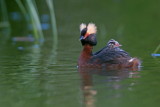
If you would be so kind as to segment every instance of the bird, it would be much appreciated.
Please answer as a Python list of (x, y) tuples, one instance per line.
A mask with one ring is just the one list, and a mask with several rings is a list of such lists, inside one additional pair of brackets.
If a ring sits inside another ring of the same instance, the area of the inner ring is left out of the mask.
[(94, 67), (110, 69), (114, 69), (131, 68), (139, 68), (141, 64), (141, 60), (135, 57), (131, 57), (128, 52), (127, 52), (120, 48), (122, 45), (117, 41), (113, 39), (109, 40), (104, 48), (103, 48), (98, 51), (94, 53), (91, 51), (93, 51), (93, 47), (97, 45), (97, 41), (96, 37), (97, 29), (96, 25), (93, 23), (91, 23), (87, 24), (84, 23), (80, 24), (80, 36), (79, 40), (80, 40), (83, 47), (83, 48), (80, 54), (78, 61), (78, 67)]

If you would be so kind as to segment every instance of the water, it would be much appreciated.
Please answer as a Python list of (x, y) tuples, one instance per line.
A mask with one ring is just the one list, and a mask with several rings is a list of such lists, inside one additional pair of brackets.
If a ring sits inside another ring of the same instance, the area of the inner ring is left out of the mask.
[[(159, 83), (160, 79), (160, 67), (159, 65), (160, 61), (159, 57), (152, 57), (151, 55), (154, 50), (159, 44), (159, 25), (160, 27), (159, 18), (160, 18), (158, 1), (148, 1), (138, 0), (133, 2), (125, 0), (116, 0), (88, 1), (84, 0), (78, 1), (72, 0), (64, 1), (54, 0), (58, 31), (58, 45), (54, 44), (51, 31), (51, 22), (42, 20), (50, 20), (48, 17), (49, 14), (46, 7), (39, 9), (40, 13), (41, 21), (44, 22), (43, 29), (45, 40), (43, 45), (38, 45), (33, 41), (29, 41), (18, 37), (29, 37), (29, 40), (33, 40), (32, 28), (27, 26), (18, 7), (13, 7), (14, 2), (7, 3), (9, 19), (11, 25), (7, 27), (0, 27), (0, 101), (0, 105), (4, 107), (81, 107), (107, 107), (105, 106), (114, 107), (143, 107), (141, 106), (150, 107), (157, 107), (160, 103), (159, 101), (160, 87)], [(121, 44), (123, 49), (129, 52), (132, 56), (136, 56), (142, 60), (142, 67), (140, 71), (109, 71), (93, 69), (83, 69), (78, 72), (77, 65), (77, 61), (82, 47), (79, 41), (79, 25), (83, 22), (87, 23), (90, 22), (95, 22), (98, 28), (98, 35), (97, 33), (98, 45), (93, 49), (96, 51), (102, 48), (106, 44), (108, 40), (112, 38), (116, 40)], [(40, 7), (43, 6), (43, 1), (39, 2)]]

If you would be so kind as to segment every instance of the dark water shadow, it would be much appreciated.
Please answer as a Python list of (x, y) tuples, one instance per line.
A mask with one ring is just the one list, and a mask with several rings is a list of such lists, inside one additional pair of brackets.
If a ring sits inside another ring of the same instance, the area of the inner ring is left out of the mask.
[[(110, 82), (114, 82), (119, 81), (115, 84), (110, 83), (113, 85), (110, 88), (114, 90), (116, 89), (116, 90), (120, 88), (122, 84), (118, 82), (128, 78), (138, 78), (140, 77), (139, 72), (140, 69), (135, 69), (133, 70), (135, 71), (131, 71), (134, 69), (128, 69), (114, 70), (99, 69), (91, 68), (80, 68), (78, 69), (81, 79), (82, 82), (81, 89), (83, 93), (83, 97), (82, 104), (84, 104), (85, 107), (93, 107), (97, 106), (95, 104), (96, 100), (96, 96), (98, 92), (99, 91), (94, 88), (96, 84), (95, 85), (93, 81), (97, 81), (93, 79), (96, 79), (92, 77), (94, 76), (94, 75), (106, 77), (107, 79), (105, 80), (106, 84), (107, 82), (109, 83)], [(116, 96), (118, 95), (113, 95)]]

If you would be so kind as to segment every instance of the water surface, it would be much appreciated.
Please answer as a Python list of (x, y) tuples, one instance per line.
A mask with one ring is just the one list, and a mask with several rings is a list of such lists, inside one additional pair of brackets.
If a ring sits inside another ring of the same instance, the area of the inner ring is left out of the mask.
[[(55, 0), (54, 2), (58, 31), (58, 44), (56, 45), (51, 35), (50, 21), (47, 21), (48, 25), (45, 25), (43, 30), (45, 38), (44, 44), (40, 45), (32, 41), (15, 41), (14, 37), (33, 37), (32, 28), (28, 27), (22, 13), (17, 6), (13, 7), (14, 2), (7, 3), (10, 27), (1, 27), (0, 36), (0, 105), (4, 107), (62, 107), (107, 107), (105, 106), (114, 107), (140, 107), (144, 106), (147, 107), (160, 105), (159, 99), (160, 89), (159, 80), (160, 82), (160, 67), (159, 65), (160, 61), (159, 57), (153, 58), (151, 55), (154, 50), (158, 45), (160, 40), (159, 35), (160, 35), (159, 28), (160, 24), (159, 21), (160, 17), (158, 1), (149, 1), (137, 0), (133, 2), (125, 0), (113, 0), (91, 1), (81, 0), (77, 1), (73, 0), (63, 1)], [(105, 45), (109, 39), (113, 38), (123, 45), (122, 48), (127, 51), (133, 56), (139, 57), (142, 61), (142, 67), (140, 71), (109, 71), (93, 69), (84, 69), (79, 72), (78, 73), (77, 62), (82, 46), (78, 40), (80, 35), (79, 32), (79, 25), (83, 22), (87, 23), (90, 22), (95, 22), (98, 28), (98, 35), (97, 33), (98, 44), (93, 51), (97, 51)], [(45, 6), (44, 9), (40, 8), (40, 17), (48, 18), (49, 14)], [(40, 1), (38, 7), (43, 7), (43, 2)]]

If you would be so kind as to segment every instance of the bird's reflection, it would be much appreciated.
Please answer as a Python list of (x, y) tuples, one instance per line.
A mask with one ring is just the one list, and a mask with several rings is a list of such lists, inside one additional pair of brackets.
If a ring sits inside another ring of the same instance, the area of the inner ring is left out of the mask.
[[(83, 99), (82, 101), (85, 107), (95, 107), (96, 98), (96, 94), (98, 94), (98, 92), (95, 88), (94, 90), (94, 85), (97, 85), (93, 83), (93, 75), (106, 76), (107, 78), (108, 79), (104, 82), (106, 82), (114, 81), (117, 82), (113, 84), (109, 84), (111, 89), (115, 89), (116, 90), (121, 88), (122, 87), (120, 83), (116, 81), (120, 81), (126, 78), (137, 78), (141, 77), (139, 75), (139, 70), (141, 69), (129, 69), (113, 70), (108, 70), (104, 69), (106, 70), (92, 68), (88, 68), (82, 67), (84, 68), (80, 67), (82, 68), (78, 68), (78, 70), (80, 74), (82, 80), (82, 84), (81, 89), (83, 93)], [(117, 97), (121, 95), (114, 93), (116, 94), (112, 97)], [(134, 83), (130, 83), (130, 85), (134, 85)]]

